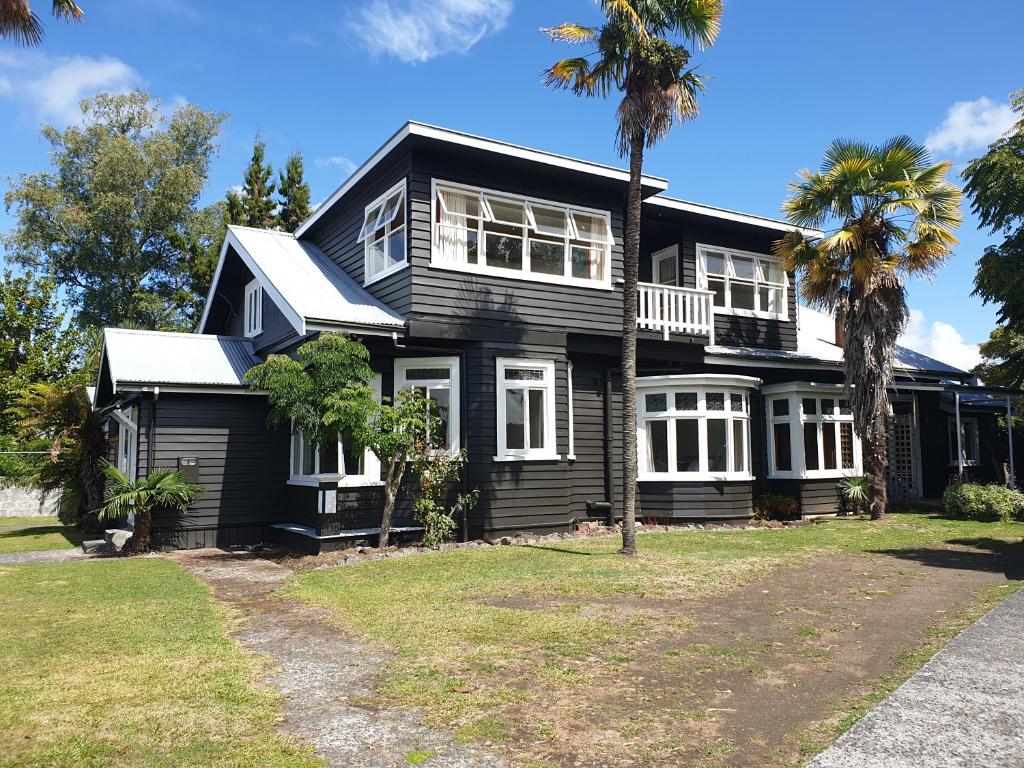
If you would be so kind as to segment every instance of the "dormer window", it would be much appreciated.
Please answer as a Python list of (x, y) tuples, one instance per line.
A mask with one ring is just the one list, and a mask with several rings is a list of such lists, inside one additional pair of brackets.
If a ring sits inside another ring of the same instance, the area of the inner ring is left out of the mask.
[(431, 265), (435, 267), (543, 282), (551, 282), (610, 288), (610, 248), (613, 243), (608, 212), (591, 210), (500, 192), (446, 183), (435, 182), (434, 207), (434, 242)]
[(364, 285), (368, 285), (407, 266), (406, 229), (406, 185), (404, 180), (396, 185), (365, 208), (363, 222), (357, 242), (364, 242)]
[(247, 338), (259, 335), (262, 331), (262, 287), (256, 279), (246, 284), (244, 296), (244, 309), (245, 325), (244, 334)]
[(772, 256), (705, 245), (697, 245), (698, 287), (714, 291), (713, 304), (720, 313), (780, 320), (788, 319), (788, 283), (786, 275)]

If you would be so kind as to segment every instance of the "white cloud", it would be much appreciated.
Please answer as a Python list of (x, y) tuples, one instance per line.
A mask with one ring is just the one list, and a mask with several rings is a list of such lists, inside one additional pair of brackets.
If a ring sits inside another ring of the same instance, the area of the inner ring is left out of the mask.
[(486, 36), (503, 30), (512, 11), (512, 0), (373, 0), (349, 24), (352, 31), (359, 36), (372, 55), (391, 55), (406, 63), (421, 63), (443, 54), (465, 52)]
[(356, 170), (357, 166), (355, 163), (346, 157), (339, 155), (335, 156), (316, 158), (314, 163), (319, 167), (339, 167), (347, 173), (350, 174)]
[(133, 68), (116, 58), (79, 56), (67, 57), (51, 57), (37, 51), (0, 53), (0, 82), (6, 83), (6, 87), (0, 87), (0, 96), (21, 102), (37, 117), (63, 124), (75, 122), (80, 115), (79, 101), (103, 91), (112, 92), (124, 91), (138, 84), (141, 78)]
[(956, 102), (947, 112), (943, 123), (926, 137), (925, 143), (932, 152), (951, 152), (958, 155), (970, 150), (983, 148), (1007, 132), (1016, 121), (1013, 111), (1008, 103), (997, 103), (987, 98), (983, 97), (972, 101)]
[(911, 309), (908, 325), (898, 342), (902, 346), (958, 368), (968, 371), (975, 367), (981, 360), (978, 345), (965, 342), (963, 336), (950, 324), (940, 321), (927, 322), (924, 312), (918, 309)]

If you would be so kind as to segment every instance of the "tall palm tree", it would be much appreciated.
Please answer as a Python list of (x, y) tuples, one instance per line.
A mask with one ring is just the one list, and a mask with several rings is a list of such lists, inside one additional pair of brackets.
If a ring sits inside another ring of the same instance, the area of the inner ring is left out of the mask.
[(153, 510), (168, 509), (185, 513), (189, 504), (201, 494), (202, 488), (185, 481), (179, 471), (168, 469), (155, 470), (146, 477), (133, 480), (114, 465), (104, 460), (100, 465), (108, 481), (101, 515), (101, 519), (123, 519), (134, 513), (135, 520), (132, 541), (134, 552), (145, 552), (149, 549)]
[(703, 78), (690, 65), (690, 46), (706, 47), (712, 45), (719, 33), (723, 0), (599, 0), (605, 23), (594, 28), (568, 22), (544, 31), (555, 41), (596, 46), (596, 50), (587, 55), (560, 60), (545, 71), (544, 84), (588, 97), (605, 97), (614, 91), (623, 94), (617, 110), (617, 151), (629, 159), (630, 178), (627, 193), (624, 241), (624, 283), (622, 363), (623, 391), (623, 554), (635, 554), (635, 503), (637, 467), (636, 422), (636, 325), (641, 211), (641, 182), (645, 150), (654, 146), (677, 123), (698, 113), (698, 96), (706, 89)]
[[(10, 38), (24, 45), (38, 45), (43, 39), (43, 27), (39, 18), (32, 10), (29, 0), (0, 0), (0, 38)], [(52, 0), (52, 14), (57, 18), (69, 21), (81, 21), (85, 14), (74, 0)]]
[(835, 313), (843, 333), (845, 381), (857, 430), (862, 440), (865, 472), (870, 486), (870, 513), (873, 520), (885, 516), (886, 501), (888, 386), (892, 384), (896, 342), (908, 319), (904, 281), (911, 276), (932, 274), (951, 253), (958, 242), (953, 233), (962, 220), (960, 190), (945, 178), (953, 163), (947, 161), (932, 164), (927, 149), (902, 135), (877, 146), (850, 140), (836, 140), (828, 147), (819, 173), (802, 170), (782, 208), (790, 222), (800, 227), (826, 230), (823, 237), (813, 237), (796, 229), (777, 242), (774, 251), (788, 271), (800, 271), (802, 296), (811, 304)]

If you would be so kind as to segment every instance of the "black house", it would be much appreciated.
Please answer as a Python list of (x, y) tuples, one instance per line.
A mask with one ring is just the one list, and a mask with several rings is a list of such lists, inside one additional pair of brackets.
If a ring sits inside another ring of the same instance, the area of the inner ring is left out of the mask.
[[(388, 140), (293, 235), (239, 227), (230, 228), (197, 335), (107, 329), (95, 405), (111, 408), (119, 464), (132, 474), (178, 465), (206, 490), (184, 518), (155, 520), (154, 541), (161, 546), (190, 547), (283, 541), (313, 552), (375, 534), (383, 501), (380, 467), (374, 456), (340, 445), (317, 452), (297, 434), (267, 430), (265, 398), (243, 385), (244, 372), (271, 353), (287, 353), (321, 331), (346, 331), (368, 346), (379, 394), (421, 386), (446, 414), (448, 448), (468, 452), (467, 484), (480, 490), (480, 503), (466, 522), (464, 536), (559, 530), (598, 515), (587, 502), (611, 502), (613, 513), (621, 508), (620, 361), (623, 217), (628, 173), (618, 169), (410, 121)], [(861, 472), (859, 443), (841, 384), (842, 351), (832, 319), (798, 305), (794, 275), (783, 272), (770, 254), (772, 243), (792, 227), (783, 222), (665, 197), (666, 180), (644, 178), (638, 364), (639, 515), (653, 520), (749, 518), (755, 497), (769, 492), (798, 496), (806, 516), (836, 511), (836, 479)], [(1004, 482), (1006, 457), (994, 416), (1008, 407), (998, 391), (970, 386), (970, 374), (908, 350), (900, 350), (891, 418), (889, 485), (893, 499), (938, 498), (952, 474)], [(397, 519), (397, 531), (415, 533), (412, 520)]]

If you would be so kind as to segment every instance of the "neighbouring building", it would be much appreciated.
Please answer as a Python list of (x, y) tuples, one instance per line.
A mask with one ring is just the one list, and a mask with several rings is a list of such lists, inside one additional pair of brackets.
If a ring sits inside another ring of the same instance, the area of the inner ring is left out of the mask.
[[(480, 503), (464, 523), (463, 536), (490, 536), (522, 531), (554, 531), (621, 510), (621, 363), (623, 216), (628, 174), (622, 170), (410, 121), (399, 130), (322, 204), (294, 235), (233, 226), (228, 233), (197, 334), (107, 329), (94, 405), (109, 412), (117, 462), (131, 474), (176, 466), (204, 487), (204, 494), (182, 518), (156, 517), (153, 541), (167, 547), (223, 546), (276, 540), (312, 552), (375, 535), (383, 502), (380, 465), (372, 454), (339, 444), (319, 452), (290, 430), (268, 430), (266, 398), (247, 389), (243, 374), (271, 353), (288, 353), (320, 332), (342, 331), (360, 338), (370, 350), (375, 389), (381, 396), (418, 386), (444, 411), (447, 448), (467, 450), (466, 485), (480, 490)], [(645, 176), (638, 317), (638, 504), (640, 517), (659, 520), (746, 519), (758, 495), (776, 493), (797, 496), (806, 515), (836, 512), (836, 480), (861, 471), (859, 443), (841, 384), (842, 345), (832, 319), (799, 305), (797, 284), (771, 257), (773, 242), (792, 227), (784, 222), (666, 197), (666, 180)], [(1006, 392), (972, 385), (970, 374), (907, 349), (900, 349), (891, 417), (889, 488), (893, 500), (937, 498), (953, 475), (1004, 483), (1009, 458), (995, 418), (1007, 409)], [(416, 535), (415, 523), (401, 511), (396, 532)]]

